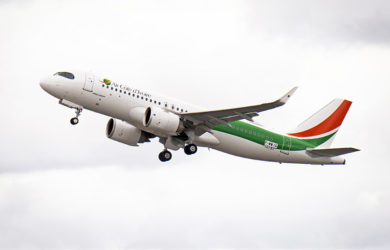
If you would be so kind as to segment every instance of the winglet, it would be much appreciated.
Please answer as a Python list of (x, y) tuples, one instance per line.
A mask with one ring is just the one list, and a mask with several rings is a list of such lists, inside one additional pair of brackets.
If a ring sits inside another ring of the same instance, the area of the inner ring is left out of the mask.
[(278, 100), (282, 103), (285, 104), (287, 102), (297, 89), (299, 87), (295, 87), (292, 89), (282, 97)]

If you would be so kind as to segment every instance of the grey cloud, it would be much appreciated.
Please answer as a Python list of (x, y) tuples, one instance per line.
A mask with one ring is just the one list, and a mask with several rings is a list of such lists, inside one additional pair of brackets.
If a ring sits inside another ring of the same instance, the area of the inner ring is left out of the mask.
[(379, 44), (384, 44), (386, 45), (390, 43), (390, 13), (386, 13), (388, 14), (378, 16), (374, 18), (369, 19), (360, 21), (345, 27), (345, 30), (340, 30), (340, 34), (344, 33), (345, 36), (349, 36), (350, 40), (360, 41), (368, 43)]
[(297, 1), (274, 1), (270, 2), (260, 1), (250, 1), (248, 7), (249, 18), (253, 32), (262, 32), (280, 37), (290, 36), (299, 39), (316, 42), (324, 45), (329, 42), (362, 43), (387, 44), (390, 42), (388, 29), (390, 25), (390, 4), (388, 1), (380, 0), (369, 1), (363, 0), (354, 1), (350, 0), (338, 1), (315, 1), (299, 0)]
[[(386, 249), (389, 245), (389, 195), (383, 191), (388, 185), (379, 184), (360, 187), (354, 186), (341, 186), (346, 180), (335, 176), (332, 168), (317, 168), (311, 172), (301, 166), (286, 168), (265, 167), (255, 168), (255, 164), (248, 164), (245, 171), (236, 171), (234, 165), (215, 166), (212, 170), (208, 164), (198, 165), (177, 164), (173, 167), (147, 172), (135, 171), (115, 166), (96, 169), (60, 170), (40, 173), (12, 174), (0, 176), (0, 193), (3, 198), (0, 202), (0, 248), (110, 248), (114, 246), (120, 248), (198, 249), (203, 248), (293, 249), (299, 248), (334, 249), (344, 248), (353, 249)], [(377, 203), (371, 204), (361, 200), (361, 190), (369, 188), (369, 196), (379, 192)], [(337, 171), (339, 175), (357, 181), (348, 171)], [(299, 180), (293, 178), (297, 172), (302, 176)], [(232, 158), (233, 164), (243, 162)]]

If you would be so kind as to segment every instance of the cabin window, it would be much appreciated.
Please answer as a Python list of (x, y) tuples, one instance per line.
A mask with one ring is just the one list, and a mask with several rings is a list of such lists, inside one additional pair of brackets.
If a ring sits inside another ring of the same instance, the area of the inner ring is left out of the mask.
[(122, 93), (122, 90), (120, 90), (120, 93)]
[(148, 98), (144, 99), (147, 101), (148, 101)]
[(75, 78), (73, 74), (69, 72), (58, 72), (53, 75), (56, 75), (61, 76), (66, 78), (69, 79), (73, 80)]

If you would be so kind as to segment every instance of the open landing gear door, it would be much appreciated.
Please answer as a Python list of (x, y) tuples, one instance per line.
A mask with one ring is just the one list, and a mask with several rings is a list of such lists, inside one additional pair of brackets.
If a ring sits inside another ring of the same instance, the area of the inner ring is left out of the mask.
[(84, 88), (83, 89), (87, 91), (91, 92), (93, 91), (94, 79), (94, 75), (92, 74), (86, 73)]

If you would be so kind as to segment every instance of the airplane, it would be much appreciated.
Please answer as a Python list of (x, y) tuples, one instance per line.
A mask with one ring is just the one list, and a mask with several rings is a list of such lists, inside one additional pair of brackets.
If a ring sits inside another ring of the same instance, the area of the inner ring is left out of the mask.
[(79, 116), (84, 108), (110, 117), (106, 127), (106, 137), (133, 147), (148, 142), (157, 136), (164, 149), (158, 156), (160, 161), (165, 162), (171, 160), (172, 154), (169, 150), (176, 151), (183, 148), (186, 155), (196, 154), (198, 147), (206, 147), (237, 156), (251, 159), (283, 163), (292, 163), (322, 165), (346, 164), (346, 160), (339, 156), (360, 150), (351, 147), (341, 148), (330, 148), (331, 144), (335, 137), (350, 107), (352, 102), (344, 99), (335, 99), (299, 125), (291, 132), (284, 134), (273, 132), (264, 128), (252, 120), (262, 112), (279, 107), (285, 104), (297, 89), (296, 86), (276, 101), (250, 106), (216, 110), (206, 110), (183, 102), (168, 98), (101, 77), (89, 72), (77, 71), (61, 71), (43, 78), (40, 82), (41, 88), (51, 95), (59, 99), (59, 103), (69, 108), (75, 109), (76, 116), (70, 119), (71, 125), (79, 124)]

